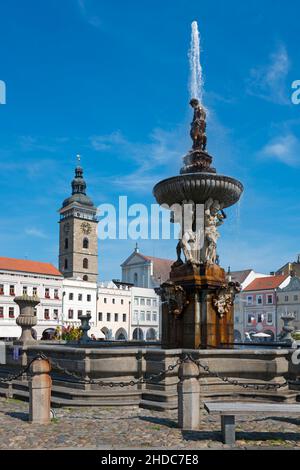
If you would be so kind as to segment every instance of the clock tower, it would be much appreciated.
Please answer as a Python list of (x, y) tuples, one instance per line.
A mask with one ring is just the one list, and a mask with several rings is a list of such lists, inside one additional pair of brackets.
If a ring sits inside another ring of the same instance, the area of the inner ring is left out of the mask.
[(98, 272), (98, 250), (97, 227), (98, 221), (95, 214), (97, 210), (92, 201), (86, 194), (86, 183), (83, 177), (83, 170), (80, 164), (80, 158), (78, 155), (78, 164), (75, 170), (75, 176), (71, 184), (72, 188), (72, 195), (65, 199), (59, 212), (60, 213), (59, 256), (59, 269), (66, 278), (75, 278), (79, 277), (86, 281), (97, 282)]

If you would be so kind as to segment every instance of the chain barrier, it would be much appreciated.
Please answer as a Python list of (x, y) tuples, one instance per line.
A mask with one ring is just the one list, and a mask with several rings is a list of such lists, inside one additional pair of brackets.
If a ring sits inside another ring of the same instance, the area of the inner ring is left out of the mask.
[(288, 385), (287, 381), (281, 384), (257, 384), (241, 383), (237, 381), (239, 380), (233, 379), (229, 379), (228, 377), (220, 375), (218, 372), (211, 371), (208, 365), (203, 364), (198, 360), (194, 359), (191, 355), (187, 355), (187, 359), (185, 360), (190, 360), (197, 365), (199, 369), (202, 369), (212, 377), (215, 377), (226, 383), (231, 384), (229, 385), (239, 386), (245, 389), (264, 390), (275, 390), (279, 389)]
[(17, 379), (26, 374), (30, 371), (30, 368), (33, 363), (38, 360), (45, 359), (47, 359), (45, 355), (41, 353), (37, 353), (39, 354), (31, 360), (28, 364), (17, 373), (15, 374), (10, 374), (6, 377), (0, 377), (0, 383), (7, 383)]

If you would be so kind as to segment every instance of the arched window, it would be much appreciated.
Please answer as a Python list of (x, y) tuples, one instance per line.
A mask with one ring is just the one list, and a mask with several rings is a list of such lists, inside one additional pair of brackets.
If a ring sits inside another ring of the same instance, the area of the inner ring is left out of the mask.
[(68, 249), (69, 243), (68, 242), (68, 238), (65, 238), (64, 248), (67, 249)]
[(68, 259), (65, 259), (64, 262), (64, 269), (68, 269)]
[(84, 238), (83, 241), (83, 247), (84, 249), (88, 249), (89, 247), (89, 242), (88, 238)]
[(83, 260), (83, 267), (84, 269), (88, 269), (88, 260), (89, 259), (85, 258)]
[(88, 276), (86, 275), (83, 276), (83, 281), (88, 281)]

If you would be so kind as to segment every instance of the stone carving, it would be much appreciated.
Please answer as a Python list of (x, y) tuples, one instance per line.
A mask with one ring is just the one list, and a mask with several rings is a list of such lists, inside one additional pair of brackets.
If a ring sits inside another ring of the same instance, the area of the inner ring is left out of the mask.
[(181, 315), (185, 307), (189, 303), (186, 298), (186, 293), (182, 286), (177, 285), (170, 281), (168, 281), (161, 285), (159, 294), (161, 295), (163, 302), (167, 302), (169, 307), (169, 312), (176, 316)]
[(20, 313), (16, 320), (16, 324), (21, 327), (22, 333), (19, 339), (13, 343), (17, 344), (28, 344), (37, 342), (32, 335), (32, 329), (37, 323), (37, 317), (34, 310), (36, 306), (40, 303), (40, 299), (36, 296), (28, 296), (26, 293), (21, 296), (15, 297), (14, 302), (18, 305), (20, 309)]
[(190, 104), (194, 110), (193, 120), (191, 124), (191, 129), (190, 134), (193, 141), (193, 149), (199, 149), (205, 152), (207, 143), (206, 128), (206, 112), (197, 99), (193, 98), (190, 102)]
[(203, 262), (210, 264), (215, 264), (217, 261), (217, 241), (220, 235), (217, 229), (217, 227), (221, 225), (226, 217), (226, 215), (222, 209), (222, 205), (216, 200), (209, 198), (205, 205), (204, 223), (205, 227), (205, 238), (204, 257)]
[(229, 282), (227, 287), (218, 290), (214, 297), (212, 298), (212, 302), (214, 307), (217, 311), (218, 315), (222, 318), (229, 313), (233, 305), (236, 294), (241, 291), (241, 287), (239, 283), (233, 282)]

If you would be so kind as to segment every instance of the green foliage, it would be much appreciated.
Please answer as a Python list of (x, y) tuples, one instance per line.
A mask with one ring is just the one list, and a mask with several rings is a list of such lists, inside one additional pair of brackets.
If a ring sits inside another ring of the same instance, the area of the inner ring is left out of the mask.
[(83, 333), (79, 327), (77, 327), (70, 325), (66, 325), (68, 326), (58, 327), (56, 329), (54, 339), (58, 340), (61, 339), (68, 342), (71, 341), (78, 341), (81, 337)]

